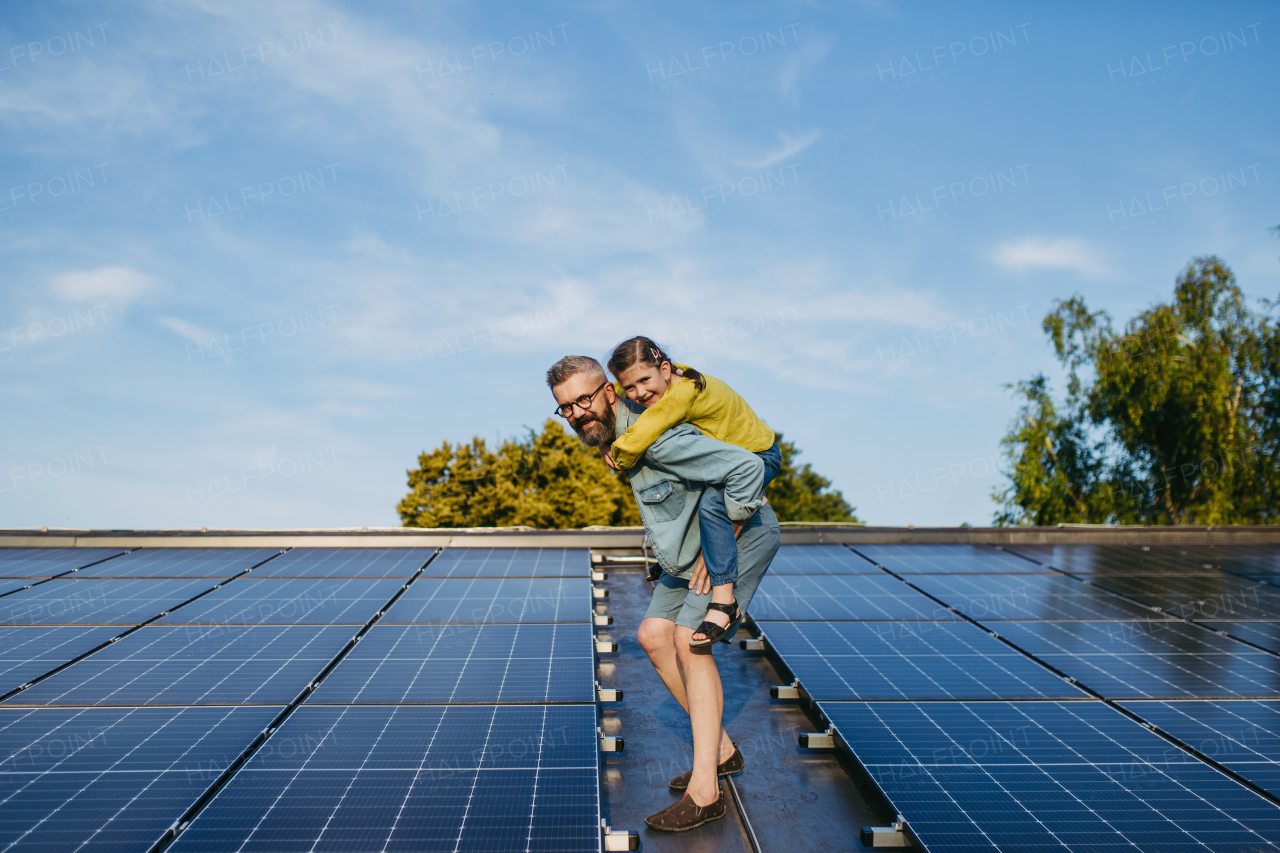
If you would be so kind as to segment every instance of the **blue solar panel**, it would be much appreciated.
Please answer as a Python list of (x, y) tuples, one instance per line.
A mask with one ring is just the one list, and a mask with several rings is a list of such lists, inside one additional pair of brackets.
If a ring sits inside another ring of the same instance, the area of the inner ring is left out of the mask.
[(122, 548), (0, 548), (0, 577), (9, 578), (23, 577), (28, 578), (50, 577), (125, 553)]
[(213, 624), (236, 625), (271, 624), (334, 624), (363, 625), (377, 613), (404, 584), (400, 579), (276, 579), (247, 577), (235, 580), (161, 620), (162, 624)]
[(82, 627), (35, 627), (24, 626), (0, 628), (0, 696), (91, 650), (122, 632), (123, 628), (118, 626)]
[(174, 853), (236, 850), (242, 853), (326, 850), (479, 850), (594, 851), (600, 850), (600, 798), (595, 706), (304, 706), (299, 708), (175, 841)]
[(1280, 834), (1280, 808), (1100, 702), (821, 703), (824, 712), (929, 853), (984, 850), (1120, 850), (1163, 851), (1196, 849), (1217, 851), (1272, 849)]
[(1082, 575), (1104, 574), (1121, 575), (1175, 575), (1220, 574), (1212, 569), (1190, 563), (1153, 549), (1146, 549), (1132, 545), (1015, 545), (1004, 545), (1005, 549), (1059, 570)]
[(880, 575), (884, 573), (876, 566), (841, 545), (781, 545), (769, 569), (770, 574), (777, 575)]
[(268, 563), (254, 570), (253, 577), (326, 578), (370, 578), (385, 577), (410, 578), (436, 551), (432, 548), (313, 548), (304, 547), (291, 549)]
[(593, 631), (590, 625), (537, 624), (531, 625), (375, 625), (307, 701), (319, 703), (550, 703), (595, 701)]
[(77, 577), (129, 578), (227, 578), (238, 574), (278, 554), (279, 548), (147, 548), (137, 550), (118, 558), (77, 571)]
[(172, 824), (210, 787), (220, 774), (280, 712), (280, 708), (256, 707), (248, 708), (164, 708), (0, 709), (0, 845), (19, 850), (146, 850), (159, 841)]
[(555, 578), (564, 577), (590, 577), (591, 567), (589, 548), (450, 548), (443, 551), (424, 571), (424, 577), (449, 578), (465, 578), (476, 577), (491, 578), (524, 577)]
[(1197, 620), (1280, 619), (1280, 588), (1216, 573), (1211, 576), (1147, 576), (1133, 577), (1095, 576), (1091, 579), (1098, 585), (1127, 595), (1179, 617)]
[(962, 574), (975, 573), (998, 574), (1026, 574), (1045, 573), (1052, 570), (990, 546), (957, 544), (858, 545), (853, 549), (875, 563), (899, 574)]
[(1128, 702), (1122, 704), (1146, 720), (1273, 794), (1280, 794), (1280, 701), (1170, 701), (1166, 702)]
[(770, 646), (778, 654), (813, 700), (1044, 698), (1087, 698), (1087, 694), (968, 622), (759, 622)]
[(1206, 621), (1202, 623), (1206, 628), (1224, 633), (1280, 654), (1280, 621), (1244, 621), (1212, 622)]
[(892, 576), (880, 574), (873, 576), (860, 575), (819, 577), (811, 576), (764, 576), (751, 603), (750, 614), (755, 620), (806, 620), (829, 621), (852, 620), (944, 620), (956, 618), (949, 611)]
[(9, 705), (132, 705), (289, 704), (320, 674), (354, 635), (350, 626), (202, 626), (160, 627), (152, 624), (9, 699)]
[(381, 623), (522, 623), (589, 622), (592, 617), (591, 585), (589, 579), (521, 578), (456, 578), (442, 579), (420, 578), (383, 617)]
[(213, 583), (211, 579), (178, 580), (174, 579), (118, 580), (65, 578), (52, 580), (29, 589), (0, 599), (0, 625), (47, 625), (140, 624), (209, 589)]
[(1062, 575), (966, 575), (960, 576), (916, 575), (911, 577), (911, 582), (972, 618), (982, 621), (1003, 620), (1127, 620), (1159, 617), (1156, 613), (1098, 588)]
[(1211, 565), (1235, 574), (1268, 579), (1280, 577), (1280, 546), (1272, 544), (1218, 545), (1208, 544), (1204, 545), (1186, 545), (1164, 546), (1155, 549), (1181, 558), (1198, 565)]
[(1280, 658), (1248, 647), (1195, 626), (1178, 621), (1145, 621), (1137, 622), (1001, 622), (996, 628), (1002, 636), (1107, 698), (1187, 698), (1250, 697), (1280, 695)]
[(0, 581), (0, 596), (2, 596), (25, 589), (27, 589), (37, 584), (42, 583), (44, 579), (33, 579), (11, 579)]

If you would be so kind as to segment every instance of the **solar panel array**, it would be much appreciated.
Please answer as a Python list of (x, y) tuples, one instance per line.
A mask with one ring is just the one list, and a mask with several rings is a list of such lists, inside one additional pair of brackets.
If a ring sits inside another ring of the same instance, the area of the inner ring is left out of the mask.
[[(29, 588), (0, 585), (0, 838), (6, 848), (149, 850), (166, 845), (176, 850), (442, 849), (599, 850), (601, 814), (590, 559), (586, 549), (461, 549), (442, 552), (415, 548), (165, 548), (163, 549), (0, 549), (0, 574)], [(422, 567), (443, 559), (439, 577)]]
[(770, 648), (928, 851), (1015, 850), (1259, 850), (1280, 848), (1280, 588), (1264, 576), (1280, 565), (1280, 547), (1251, 546), (1237, 550), (1114, 546), (854, 545), (841, 554), (834, 546), (782, 546), (777, 564), (785, 570), (765, 578), (750, 613)]

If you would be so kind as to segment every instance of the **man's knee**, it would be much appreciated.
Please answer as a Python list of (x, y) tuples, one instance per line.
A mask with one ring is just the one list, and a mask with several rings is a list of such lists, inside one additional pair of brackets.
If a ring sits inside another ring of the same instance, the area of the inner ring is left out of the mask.
[(667, 620), (650, 617), (643, 619), (637, 631), (637, 640), (643, 649), (649, 654), (670, 647), (673, 641), (672, 634), (673, 623)]

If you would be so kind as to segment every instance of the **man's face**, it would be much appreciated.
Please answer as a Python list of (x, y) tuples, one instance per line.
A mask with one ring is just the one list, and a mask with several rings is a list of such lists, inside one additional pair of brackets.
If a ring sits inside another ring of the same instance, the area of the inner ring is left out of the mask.
[(568, 422), (584, 445), (591, 447), (603, 447), (612, 444), (616, 436), (616, 417), (615, 413), (616, 395), (611, 384), (606, 381), (600, 388), (601, 380), (586, 373), (578, 373), (551, 389), (558, 405), (566, 405), (579, 398), (597, 392), (586, 409), (576, 404), (568, 418)]

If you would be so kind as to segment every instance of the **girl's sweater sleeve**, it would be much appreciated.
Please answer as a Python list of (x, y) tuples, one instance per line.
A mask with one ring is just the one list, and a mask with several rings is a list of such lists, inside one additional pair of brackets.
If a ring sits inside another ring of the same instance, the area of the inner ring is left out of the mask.
[(616, 466), (625, 470), (635, 466), (648, 448), (666, 431), (677, 424), (689, 421), (691, 409), (698, 392), (693, 381), (681, 381), (673, 384), (658, 402), (643, 412), (632, 426), (621, 436), (616, 439), (612, 446), (612, 455)]

